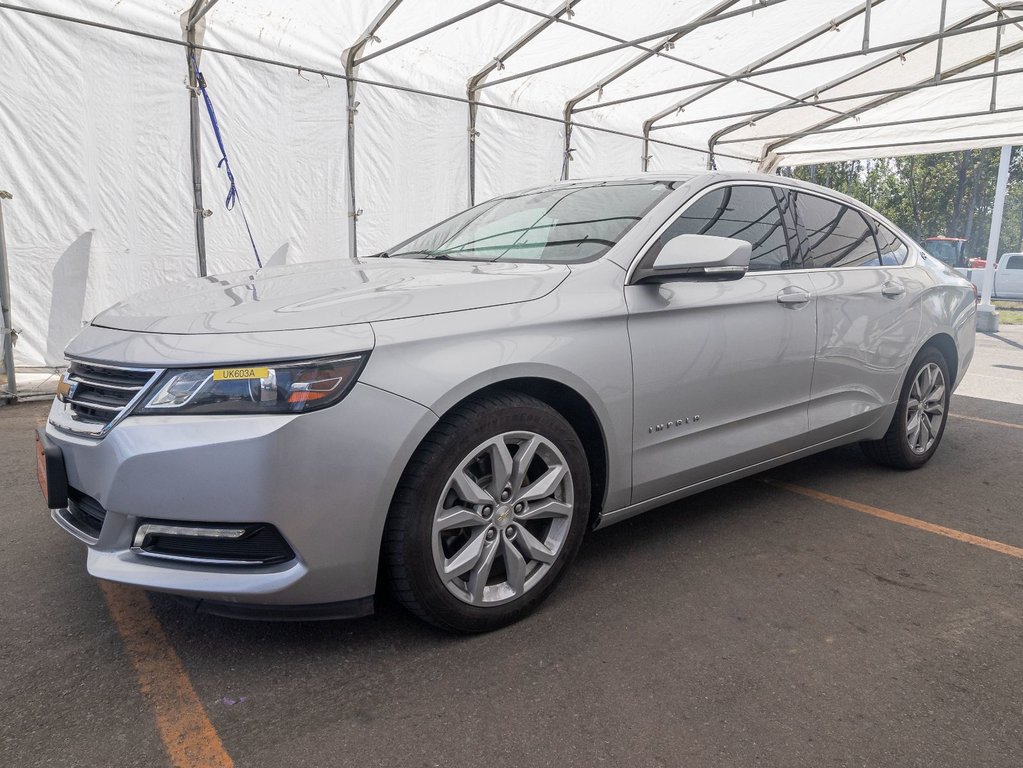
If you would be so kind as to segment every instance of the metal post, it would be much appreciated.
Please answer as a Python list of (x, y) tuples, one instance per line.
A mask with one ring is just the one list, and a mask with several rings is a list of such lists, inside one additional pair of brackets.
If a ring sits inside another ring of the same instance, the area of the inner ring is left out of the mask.
[(390, 0), (350, 48), (343, 52), (344, 66), (344, 75), (346, 79), (347, 135), (346, 151), (347, 155), (347, 183), (346, 194), (348, 207), (349, 257), (354, 262), (358, 263), (357, 220), (362, 212), (356, 205), (355, 150), (355, 117), (359, 104), (356, 100), (356, 74), (361, 54), (370, 40), (379, 40), (375, 34), (403, 0)]
[(204, 218), (209, 214), (203, 206), (202, 186), (200, 116), (198, 100), (198, 85), (193, 58), (197, 62), (202, 52), (196, 47), (197, 39), (197, 23), (213, 5), (213, 2), (203, 8), (203, 0), (195, 0), (187, 13), (186, 20), (186, 66), (188, 74), (189, 102), (189, 121), (190, 157), (193, 197), (193, 211), (197, 265), (197, 275), (203, 277), (207, 275), (207, 266)]
[(480, 88), (493, 71), (504, 69), (507, 60), (535, 39), (552, 24), (562, 21), (563, 16), (574, 14), (573, 8), (580, 0), (562, 1), (557, 10), (550, 14), (542, 14), (543, 20), (534, 26), (489, 62), (467, 81), (468, 115), (468, 201), (471, 208), (475, 203), (476, 159), (476, 140), (479, 136), (479, 132), (476, 128)]
[(988, 332), (998, 332), (998, 314), (991, 302), (994, 283), (996, 262), (999, 255), (998, 250), (1004, 205), (1007, 190), (1009, 166), (1012, 149), (1011, 145), (1005, 145), (1001, 150), (992, 215), (983, 284), (977, 318), (977, 330)]
[[(348, 211), (349, 257), (354, 262), (358, 262), (357, 249), (357, 220), (362, 211), (356, 207), (355, 150), (355, 117), (359, 103), (355, 100), (356, 90), (356, 82), (350, 75), (346, 80), (346, 102), (347, 124), (346, 129), (347, 181), (346, 196), (348, 200)], [(346, 60), (346, 73), (351, 65)]]
[(939, 36), (937, 40), (935, 70), (934, 77), (935, 81), (940, 80), (942, 68), (942, 59), (944, 36), (946, 24), (947, 0), (941, 0), (939, 30)]
[(17, 388), (13, 355), (13, 331), (11, 315), (11, 303), (6, 244), (4, 232), (3, 209), (3, 201), (13, 199), (12, 194), (4, 190), (0, 190), (0, 336), (2, 336), (2, 349), (4, 366), (6, 374), (5, 389), (0, 391), (0, 403), (11, 403), (17, 399)]
[[(994, 112), (997, 107), (997, 87), (1001, 53), (1003, 27), (998, 27), (996, 31), (996, 42), (993, 65), (991, 88), (990, 107), (990, 111)], [(1003, 18), (1003, 14), (999, 10), (998, 17), (999, 19)]]
[(870, 27), (872, 3), (868, 0), (865, 4), (864, 9), (864, 28), (862, 44), (862, 51), (865, 52), (869, 49)]

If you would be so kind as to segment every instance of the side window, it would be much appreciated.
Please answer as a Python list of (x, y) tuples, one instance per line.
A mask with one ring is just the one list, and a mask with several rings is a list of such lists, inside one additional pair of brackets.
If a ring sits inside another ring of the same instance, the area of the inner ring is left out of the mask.
[(826, 267), (877, 266), (882, 263), (872, 231), (863, 216), (856, 210), (833, 201), (799, 191), (797, 195), (797, 218), (802, 223), (801, 248), (804, 263), (816, 268)]
[(689, 206), (658, 238), (648, 252), (648, 258), (657, 254), (668, 240), (683, 234), (697, 234), (736, 238), (749, 242), (752, 247), (750, 271), (758, 271), (788, 269), (798, 266), (791, 261), (781, 206), (787, 203), (789, 197), (766, 186), (752, 185), (739, 185), (721, 188), (705, 194)]
[(877, 226), (876, 233), (878, 246), (881, 254), (881, 263), (885, 266), (896, 266), (904, 264), (908, 258), (909, 252), (908, 246), (883, 224), (875, 222)]
[(1010, 270), (1023, 270), (1023, 255), (1012, 255), (1006, 262), (1005, 269)]

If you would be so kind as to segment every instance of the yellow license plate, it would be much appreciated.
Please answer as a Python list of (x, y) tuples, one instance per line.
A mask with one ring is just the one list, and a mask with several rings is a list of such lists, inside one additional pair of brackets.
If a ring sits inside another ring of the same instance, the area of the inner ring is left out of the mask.
[(269, 369), (265, 367), (240, 367), (242, 368), (219, 369), (215, 369), (213, 373), (213, 378), (215, 381), (260, 379), (268, 377), (269, 373)]

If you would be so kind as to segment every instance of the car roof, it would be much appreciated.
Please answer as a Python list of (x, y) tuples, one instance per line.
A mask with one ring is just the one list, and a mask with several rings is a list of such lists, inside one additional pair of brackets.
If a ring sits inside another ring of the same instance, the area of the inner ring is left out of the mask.
[(590, 184), (673, 182), (689, 186), (693, 193), (712, 184), (731, 181), (737, 182), (754, 181), (805, 190), (842, 202), (870, 215), (898, 234), (900, 238), (910, 243), (916, 242), (902, 228), (867, 204), (839, 191), (793, 177), (751, 172), (719, 171), (681, 172), (676, 173), (664, 172), (585, 178), (565, 180), (524, 190), (525, 193)]
[(680, 172), (676, 173), (664, 172), (573, 179), (556, 182), (531, 188), (528, 192), (591, 184), (673, 182), (690, 184), (696, 189), (715, 183), (726, 181), (755, 181), (803, 189), (842, 200), (859, 208), (873, 210), (862, 202), (833, 189), (794, 178), (780, 175), (749, 172), (717, 171), (705, 171), (696, 173)]

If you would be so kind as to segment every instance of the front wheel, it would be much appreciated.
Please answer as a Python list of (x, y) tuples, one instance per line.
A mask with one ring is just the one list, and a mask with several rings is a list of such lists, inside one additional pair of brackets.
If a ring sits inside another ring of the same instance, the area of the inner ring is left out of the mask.
[(864, 453), (873, 460), (883, 465), (901, 469), (915, 469), (921, 467), (933, 456), (941, 440), (947, 419), (951, 388), (947, 364), (943, 355), (934, 348), (925, 348), (910, 366), (892, 421), (885, 436), (879, 440), (860, 443)]
[(589, 512), (590, 478), (585, 452), (576, 433), (563, 417), (540, 400), (511, 391), (476, 397), (462, 404), (438, 423), (410, 461), (392, 503), (385, 537), (384, 558), (397, 599), (417, 616), (448, 631), (477, 632), (492, 630), (520, 619), (536, 607), (555, 585), (580, 546)]

